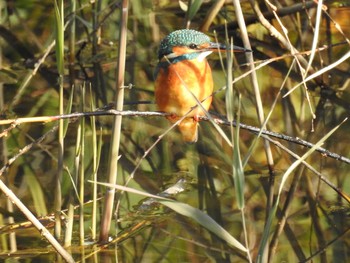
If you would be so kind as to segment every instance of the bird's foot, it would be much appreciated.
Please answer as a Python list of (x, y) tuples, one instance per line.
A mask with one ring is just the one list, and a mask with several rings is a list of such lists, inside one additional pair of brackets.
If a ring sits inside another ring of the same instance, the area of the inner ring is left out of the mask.
[(200, 118), (199, 120), (200, 115), (194, 115), (193, 118), (194, 122), (199, 122)]
[(174, 113), (170, 113), (166, 118), (171, 121), (176, 121), (178, 118), (178, 116)]

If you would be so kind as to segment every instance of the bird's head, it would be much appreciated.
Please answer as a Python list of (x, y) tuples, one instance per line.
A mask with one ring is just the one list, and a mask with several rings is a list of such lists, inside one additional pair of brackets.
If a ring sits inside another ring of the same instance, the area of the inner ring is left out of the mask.
[[(192, 59), (196, 58), (201, 60), (214, 51), (226, 51), (226, 46), (219, 43), (211, 42), (209, 37), (203, 33), (195, 30), (187, 29), (183, 29), (172, 32), (161, 41), (158, 53), (159, 60), (165, 58), (171, 61), (177, 61), (185, 59)], [(247, 51), (246, 49), (234, 46), (234, 51)]]

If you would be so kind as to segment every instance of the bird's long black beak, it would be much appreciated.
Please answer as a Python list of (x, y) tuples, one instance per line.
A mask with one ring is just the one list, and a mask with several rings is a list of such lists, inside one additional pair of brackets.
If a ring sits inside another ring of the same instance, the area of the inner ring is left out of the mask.
[[(223, 51), (230, 50), (230, 47), (227, 48), (227, 46), (223, 44), (220, 43), (210, 42), (210, 44), (208, 48), (209, 49), (213, 51)], [(252, 52), (251, 50), (241, 47), (237, 46), (233, 46), (233, 52)]]

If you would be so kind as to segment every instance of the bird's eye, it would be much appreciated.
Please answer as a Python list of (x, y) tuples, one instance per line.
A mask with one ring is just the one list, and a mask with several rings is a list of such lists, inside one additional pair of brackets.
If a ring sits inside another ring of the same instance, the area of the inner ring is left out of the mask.
[(193, 49), (197, 49), (197, 45), (192, 43), (190, 45), (189, 43), (189, 48)]

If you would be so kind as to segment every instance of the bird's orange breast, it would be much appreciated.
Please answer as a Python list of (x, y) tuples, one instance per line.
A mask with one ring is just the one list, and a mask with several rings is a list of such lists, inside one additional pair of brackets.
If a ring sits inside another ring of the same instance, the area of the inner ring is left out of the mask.
[[(192, 92), (200, 102), (206, 99), (202, 104), (205, 109), (208, 110), (210, 106), (212, 99), (211, 95), (213, 91), (213, 81), (210, 67), (206, 59), (200, 61), (196, 58), (191, 60), (183, 60), (176, 63), (172, 64), (165, 68), (160, 68), (156, 77), (155, 88), (155, 94), (156, 102), (160, 111), (162, 111), (176, 114), (178, 116), (183, 116), (193, 107), (198, 104), (191, 93)], [(188, 116), (190, 117), (195, 116), (200, 116), (204, 114), (200, 107), (196, 107)]]

